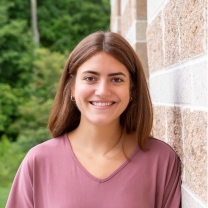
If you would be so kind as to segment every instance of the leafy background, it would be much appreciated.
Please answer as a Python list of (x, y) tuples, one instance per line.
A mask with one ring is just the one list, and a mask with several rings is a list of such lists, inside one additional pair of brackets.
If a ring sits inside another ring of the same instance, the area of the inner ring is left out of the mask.
[(19, 0), (0, 0), (0, 208), (4, 208), (12, 182), (16, 172), (22, 160), (29, 149), (34, 146), (50, 138), (50, 135), (46, 127), (49, 114), (53, 101), (59, 79), (66, 60), (70, 52), (82, 38), (91, 33), (100, 30), (109, 30), (110, 14), (110, 5), (109, 0), (36, 0), (37, 4), (37, 21), (40, 38), (40, 43), (34, 43), (34, 40), (31, 21), (31, 1)]

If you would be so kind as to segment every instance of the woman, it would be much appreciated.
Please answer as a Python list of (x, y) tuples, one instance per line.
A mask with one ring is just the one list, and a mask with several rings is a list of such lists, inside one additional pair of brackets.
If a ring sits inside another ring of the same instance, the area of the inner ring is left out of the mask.
[(145, 77), (140, 61), (128, 42), (118, 34), (110, 32), (96, 32), (83, 39), (72, 52), (69, 57), (62, 75), (48, 124), (49, 129), (54, 138), (31, 149), (22, 163), (16, 175), (6, 208), (129, 208), (175, 208), (180, 207), (180, 164), (177, 156), (170, 146), (150, 136), (152, 125), (152, 107)]

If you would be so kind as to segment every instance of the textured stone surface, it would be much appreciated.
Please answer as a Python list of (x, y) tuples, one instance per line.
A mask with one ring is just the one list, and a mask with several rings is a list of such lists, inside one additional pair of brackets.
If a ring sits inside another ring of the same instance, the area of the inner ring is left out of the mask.
[(111, 11), (110, 26), (112, 28), (114, 28), (114, 26), (116, 23), (117, 19), (120, 15), (120, 0), (111, 0)]
[(193, 103), (196, 105), (203, 106), (207, 107), (208, 105), (208, 56), (206, 61), (199, 63), (195, 64), (192, 66), (193, 76)]
[(182, 187), (182, 208), (206, 208), (208, 207), (202, 200), (197, 198), (197, 196), (183, 184)]
[(136, 19), (133, 12), (133, 7), (132, 2), (131, 0), (127, 0), (129, 1), (127, 2), (123, 13), (121, 17), (121, 34), (125, 37), (133, 23)]
[(160, 93), (159, 95), (160, 89), (159, 80), (159, 76), (150, 76), (149, 80), (149, 84), (151, 99), (153, 102), (159, 102), (160, 100)]
[(137, 19), (142, 20), (146, 20), (147, 18), (147, 0), (133, 0), (135, 1), (136, 9), (137, 7), (136, 14)]
[(165, 29), (164, 33), (165, 49), (165, 67), (166, 67), (175, 63), (179, 61), (177, 60), (180, 60), (179, 47), (180, 47), (179, 38), (179, 21), (180, 15), (181, 1), (176, 0), (172, 0), (168, 2), (164, 8), (163, 13), (164, 22), (165, 26), (164, 29)]
[(166, 132), (166, 111), (165, 106), (156, 106), (155, 104), (154, 109), (154, 113), (153, 128), (152, 133), (154, 137), (161, 140), (166, 141), (166, 136), (165, 138)]
[(147, 7), (148, 15), (148, 23), (150, 23), (153, 19), (164, 3), (168, 1), (166, 0), (148, 0), (147, 6), (148, 8)]
[(203, 45), (203, 44), (205, 37), (204, 24), (205, 26), (205, 15), (204, 17), (206, 6), (206, 0), (183, 0), (183, 2), (180, 13), (180, 36), (181, 50), (180, 59), (182, 60), (193, 57), (200, 54), (204, 52)]
[(208, 61), (207, 60), (195, 63), (185, 66), (179, 66), (173, 70), (165, 70), (161, 73), (154, 75), (149, 79), (150, 89), (151, 95), (154, 102), (168, 103), (183, 104), (190, 104), (196, 106), (208, 107)]
[(184, 156), (185, 164), (184, 162), (185, 168), (184, 166), (185, 172), (185, 178), (184, 183), (198, 196), (205, 202), (207, 203), (207, 166), (207, 156), (208, 158), (207, 151), (207, 113), (202, 111), (192, 111), (188, 109), (184, 109), (183, 114), (184, 136)]
[(193, 97), (192, 88), (192, 71), (190, 66), (186, 66), (188, 67), (182, 67), (174, 71), (173, 72), (173, 90), (174, 102), (178, 104), (192, 104), (193, 102), (192, 95)]
[(184, 158), (183, 146), (182, 135), (182, 118), (181, 109), (178, 107), (166, 107), (167, 123), (167, 140), (170, 145), (171, 145), (178, 155), (180, 157), (182, 170), (182, 174), (183, 176)]
[(149, 75), (147, 59), (147, 52), (146, 43), (136, 43), (134, 47), (137, 54), (142, 64), (145, 74), (146, 77), (150, 76)]
[(143, 41), (146, 40), (146, 36), (147, 22), (145, 21), (137, 21), (136, 24), (136, 40), (141, 41), (139, 40)]
[(161, 11), (156, 18), (152, 21), (150, 25), (148, 25), (147, 30), (147, 43), (148, 59), (149, 71), (150, 73), (154, 72), (163, 68), (163, 46), (162, 35), (161, 16)]
[(208, 52), (208, 1), (206, 1), (206, 5), (205, 10), (206, 8), (205, 17), (206, 21), (205, 22), (206, 36), (204, 43), (204, 47), (206, 52)]
[(168, 71), (170, 72), (164, 73), (159, 75), (159, 92), (158, 92), (160, 95), (160, 102), (165, 103), (172, 103), (174, 102), (173, 87), (173, 71)]
[(146, 34), (147, 22), (145, 21), (141, 21), (137, 20), (139, 21), (134, 21), (133, 25), (130, 28), (125, 37), (129, 43), (133, 46), (134, 45), (138, 42), (142, 43), (146, 42)]

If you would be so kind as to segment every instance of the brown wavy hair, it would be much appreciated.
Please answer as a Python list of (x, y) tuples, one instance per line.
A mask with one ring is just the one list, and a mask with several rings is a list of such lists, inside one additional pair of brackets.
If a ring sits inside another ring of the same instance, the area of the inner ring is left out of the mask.
[(126, 66), (130, 74), (130, 80), (131, 84), (130, 88), (130, 92), (132, 99), (127, 107), (120, 117), (120, 121), (121, 125), (126, 131), (128, 133), (136, 132), (137, 141), (141, 149), (145, 150), (145, 142), (150, 136), (153, 120), (153, 114), (152, 105), (148, 88), (142, 65), (135, 52), (127, 41), (120, 35), (116, 33), (99, 31), (92, 34), (83, 39), (74, 49), (69, 56), (63, 71), (50, 115), (48, 122), (48, 127), (53, 137), (57, 137), (67, 132), (74, 130), (80, 124), (80, 112), (73, 101), (72, 103), (70, 96), (71, 94), (71, 88), (75, 80), (77, 69), (87, 60), (95, 54), (99, 52), (104, 52), (112, 56)]

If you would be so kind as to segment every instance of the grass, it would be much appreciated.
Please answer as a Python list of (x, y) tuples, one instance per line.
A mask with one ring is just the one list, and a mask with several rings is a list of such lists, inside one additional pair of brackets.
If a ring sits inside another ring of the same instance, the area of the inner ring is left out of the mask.
[(9, 194), (10, 188), (11, 187), (0, 187), (0, 208), (5, 208), (7, 199)]

